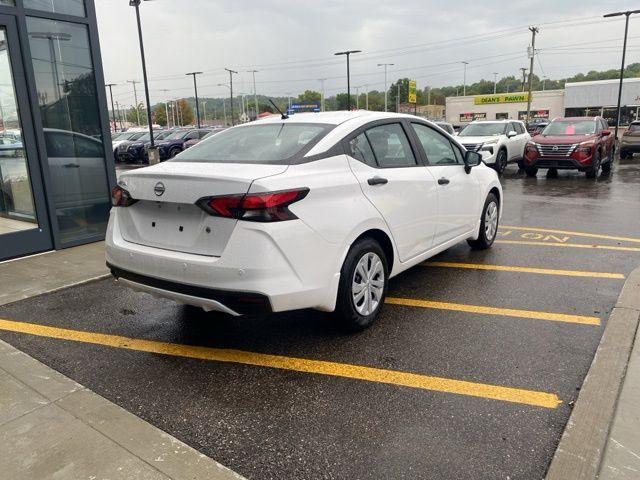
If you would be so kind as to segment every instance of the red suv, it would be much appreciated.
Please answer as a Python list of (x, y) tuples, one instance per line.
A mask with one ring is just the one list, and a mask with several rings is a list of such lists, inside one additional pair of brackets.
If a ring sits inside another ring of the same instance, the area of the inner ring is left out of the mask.
[(571, 117), (554, 119), (540, 134), (533, 137), (525, 147), (524, 157), (518, 165), (531, 177), (536, 176), (538, 169), (544, 168), (557, 173), (557, 169), (576, 169), (586, 173), (587, 178), (596, 178), (601, 171), (607, 173), (611, 170), (614, 152), (614, 138), (609, 129), (606, 120), (601, 117)]

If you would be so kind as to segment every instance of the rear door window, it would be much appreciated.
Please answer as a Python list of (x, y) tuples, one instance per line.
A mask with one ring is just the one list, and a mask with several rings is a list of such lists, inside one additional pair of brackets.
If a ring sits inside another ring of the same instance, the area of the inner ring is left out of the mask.
[(348, 155), (372, 167), (376, 167), (377, 163), (373, 151), (365, 134), (362, 133), (350, 140), (348, 144)]
[(407, 137), (401, 124), (399, 123), (392, 123), (378, 126), (366, 130), (366, 136), (370, 143), (378, 165), (383, 168), (388, 168), (412, 166), (416, 166), (416, 160)]

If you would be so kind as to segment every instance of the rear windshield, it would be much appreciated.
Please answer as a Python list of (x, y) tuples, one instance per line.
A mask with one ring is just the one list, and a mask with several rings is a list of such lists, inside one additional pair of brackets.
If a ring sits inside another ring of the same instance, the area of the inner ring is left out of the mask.
[(276, 124), (250, 125), (229, 129), (207, 138), (175, 157), (170, 161), (189, 162), (259, 163), (273, 163), (277, 164), (288, 163), (295, 157), (305, 153), (332, 129), (332, 125), (290, 123), (280, 123)]
[(480, 123), (470, 124), (465, 127), (459, 134), (459, 136), (491, 136), (500, 135), (505, 133), (507, 124), (505, 123), (493, 123), (488, 122), (484, 123)]
[(557, 120), (552, 122), (543, 130), (542, 135), (548, 136), (565, 135), (586, 135), (595, 133), (596, 123), (594, 120)]

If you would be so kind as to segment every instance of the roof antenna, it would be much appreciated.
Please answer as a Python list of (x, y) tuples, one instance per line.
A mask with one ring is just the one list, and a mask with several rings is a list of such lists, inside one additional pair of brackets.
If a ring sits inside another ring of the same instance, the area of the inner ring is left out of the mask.
[(270, 103), (271, 103), (276, 110), (280, 113), (282, 121), (283, 120), (285, 120), (289, 118), (289, 116), (282, 112), (279, 107), (275, 104), (271, 98), (269, 98)]

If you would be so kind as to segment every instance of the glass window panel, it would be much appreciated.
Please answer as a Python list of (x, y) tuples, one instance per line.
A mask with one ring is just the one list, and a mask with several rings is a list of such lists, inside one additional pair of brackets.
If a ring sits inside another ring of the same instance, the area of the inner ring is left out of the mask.
[(375, 167), (377, 166), (374, 154), (368, 141), (364, 133), (363, 133), (350, 140), (348, 154), (354, 158), (370, 166)]
[(373, 150), (378, 164), (381, 167), (388, 168), (410, 166), (416, 166), (416, 161), (407, 138), (402, 127), (399, 123), (393, 123), (371, 128), (366, 131), (366, 135)]
[(15, 6), (15, 0), (0, 0), (0, 5), (6, 5)]
[(22, 141), (22, 129), (19, 110), (17, 103), (6, 33), (5, 29), (0, 29), (0, 235), (38, 228), (35, 212), (28, 166)]
[(412, 123), (420, 142), (427, 156), (427, 159), (430, 165), (453, 165), (458, 164), (458, 156), (456, 156), (453, 148), (449, 140), (438, 132), (424, 125)]
[(85, 25), (28, 17), (27, 24), (40, 111), (44, 128), (45, 142), (52, 185), (51, 189), (62, 242), (67, 243), (83, 240), (104, 233), (110, 207), (104, 152), (94, 73), (91, 56), (87, 29)]
[(84, 0), (24, 0), (24, 7), (29, 9), (40, 10), (50, 12), (84, 17), (86, 15), (85, 11)]

